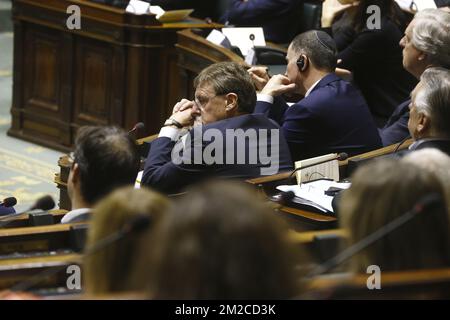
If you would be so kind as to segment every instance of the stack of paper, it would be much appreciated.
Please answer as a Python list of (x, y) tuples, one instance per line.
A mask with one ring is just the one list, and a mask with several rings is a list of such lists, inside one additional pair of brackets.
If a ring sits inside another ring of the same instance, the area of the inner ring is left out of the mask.
[(325, 194), (325, 191), (329, 189), (330, 187), (334, 187), (342, 189), (346, 189), (350, 187), (351, 183), (342, 183), (329, 180), (319, 180), (311, 182), (298, 185), (281, 185), (276, 188), (283, 192), (287, 192), (291, 191), (295, 193), (295, 197), (292, 201), (296, 203), (307, 205), (314, 207), (324, 212), (333, 212), (332, 204), (333, 196), (329, 196)]
[(163, 23), (181, 21), (187, 18), (193, 11), (193, 9), (179, 10), (165, 11), (159, 6), (152, 6), (147, 2), (139, 0), (131, 0), (126, 8), (126, 12), (138, 15), (148, 14), (148, 13), (156, 15), (156, 19)]

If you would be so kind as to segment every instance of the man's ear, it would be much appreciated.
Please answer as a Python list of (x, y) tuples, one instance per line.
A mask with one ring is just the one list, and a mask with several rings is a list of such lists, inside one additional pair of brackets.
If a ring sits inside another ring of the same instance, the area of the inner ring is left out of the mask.
[(80, 178), (80, 172), (79, 165), (76, 163), (74, 163), (71, 169), (71, 173), (72, 183), (78, 183)]
[(233, 93), (228, 93), (226, 96), (226, 104), (225, 106), (226, 112), (232, 112), (236, 110), (238, 105), (238, 98), (237, 94)]
[(431, 120), (429, 117), (422, 113), (419, 113), (418, 116), (417, 126), (416, 129), (420, 136), (424, 136), (424, 134), (428, 132), (430, 128), (431, 124)]
[(420, 51), (420, 55), (419, 53), (417, 60), (423, 62), (421, 61), (426, 61), (428, 56), (427, 55), (425, 52)]

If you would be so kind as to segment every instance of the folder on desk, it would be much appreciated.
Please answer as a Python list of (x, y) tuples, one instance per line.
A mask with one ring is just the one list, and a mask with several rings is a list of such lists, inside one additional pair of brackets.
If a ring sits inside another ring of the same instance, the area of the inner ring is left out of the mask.
[(304, 183), (300, 185), (281, 185), (276, 188), (283, 192), (294, 192), (295, 196), (292, 200), (292, 202), (301, 205), (319, 210), (319, 212), (331, 214), (334, 213), (332, 205), (333, 196), (330, 196), (325, 193), (325, 191), (332, 187), (337, 188), (344, 190), (350, 187), (350, 183), (342, 182), (336, 182), (331, 180), (325, 179), (321, 179), (312, 182)]

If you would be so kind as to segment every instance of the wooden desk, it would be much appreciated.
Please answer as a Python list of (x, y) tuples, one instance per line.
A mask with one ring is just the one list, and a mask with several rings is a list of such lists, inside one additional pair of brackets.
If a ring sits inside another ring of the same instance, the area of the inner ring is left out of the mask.
[(348, 237), (348, 233), (345, 230), (341, 229), (332, 229), (328, 230), (313, 231), (301, 232), (296, 232), (292, 231), (288, 233), (288, 238), (295, 243), (304, 244), (308, 244), (312, 243), (317, 236), (330, 235), (335, 235), (339, 237), (345, 238)]
[[(157, 133), (176, 102), (186, 93), (177, 62), (177, 53), (174, 46), (177, 39), (176, 32), (186, 28), (204, 28), (209, 29), (220, 26), (193, 19), (177, 23), (160, 24), (152, 15), (131, 15), (120, 9), (83, 0), (14, 0), (13, 4), (14, 38), (14, 63), (12, 115), (12, 125), (7, 134), (67, 152), (71, 149), (77, 129), (84, 125), (99, 125), (114, 124), (130, 130), (139, 121), (145, 122), (147, 134)], [(78, 5), (81, 11), (81, 30), (69, 30), (65, 24), (69, 15), (65, 12), (70, 5)]]
[[(337, 219), (333, 216), (317, 213), (313, 213), (308, 211), (290, 207), (288, 206), (280, 206), (279, 211), (281, 213), (288, 216), (290, 215), (302, 222), (308, 224), (314, 228), (331, 229), (336, 227)], [(264, 176), (257, 178), (247, 180), (247, 182), (257, 187), (265, 198), (269, 198), (278, 193), (277, 186), (285, 184), (295, 184), (296, 182), (295, 176), (290, 179), (291, 172), (286, 172), (270, 176)], [(372, 159), (390, 154), (397, 148), (397, 144), (386, 147), (382, 148), (355, 156), (351, 157), (344, 161), (340, 161), (339, 164), (340, 178), (343, 179), (349, 177), (350, 170), (349, 165), (353, 159), (359, 161)], [(400, 150), (406, 149), (412, 142), (411, 138), (401, 145)]]
[[(29, 219), (29, 215), (22, 215), (24, 216), (19, 216), (15, 218), (7, 219), (9, 220), (4, 220), (0, 222), (0, 230), (4, 228), (14, 228), (31, 227)], [(49, 212), (53, 217), (54, 224), (60, 223), (60, 222), (62, 218), (67, 212), (67, 210), (50, 210)], [(7, 225), (1, 226), (1, 224), (5, 222), (8, 221)]]
[[(0, 255), (5, 256), (0, 258), (8, 258), (6, 255), (17, 253), (22, 254), (55, 251), (74, 251), (82, 249), (76, 247), (79, 246), (78, 240), (83, 240), (86, 232), (85, 223), (76, 223), (74, 224), (59, 224), (48, 226), (5, 229), (0, 229)], [(79, 239), (80, 235), (83, 239)]]
[(202, 70), (210, 65), (218, 62), (231, 61), (242, 64), (246, 63), (240, 56), (225, 48), (214, 44), (206, 40), (203, 35), (196, 34), (191, 30), (183, 30), (178, 32), (178, 38), (176, 46), (178, 54), (178, 63), (184, 83), (183, 88), (187, 88), (183, 95), (191, 100), (194, 96), (193, 80)]
[(337, 275), (333, 277), (327, 276), (314, 278), (309, 284), (310, 292), (313, 292), (312, 297), (316, 299), (446, 299), (450, 298), (450, 269), (425, 269), (423, 270), (417, 270), (397, 272), (382, 272), (381, 279), (381, 290), (369, 290), (367, 287), (368, 274), (354, 275), (349, 274)]
[(54, 272), (49, 276), (43, 278), (32, 287), (31, 290), (50, 288), (66, 287), (66, 283), (68, 276), (65, 269), (70, 265), (77, 265), (81, 266), (81, 255), (75, 254), (61, 254), (63, 255), (58, 255), (43, 257), (31, 257), (1, 260), (0, 261), (0, 290), (6, 290), (19, 283), (29, 280), (34, 276), (48, 270), (54, 270)]

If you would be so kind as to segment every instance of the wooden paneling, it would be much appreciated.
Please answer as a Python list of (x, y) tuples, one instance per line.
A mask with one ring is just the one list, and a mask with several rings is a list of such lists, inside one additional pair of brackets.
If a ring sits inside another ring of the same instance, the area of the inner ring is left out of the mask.
[[(214, 28), (219, 26), (192, 19), (178, 23), (161, 24), (151, 15), (130, 15), (123, 10), (82, 0), (14, 0), (13, 5), (13, 17), (15, 33), (14, 48), (14, 68), (12, 116), (12, 125), (7, 134), (65, 151), (71, 150), (77, 130), (81, 125), (117, 125), (129, 130), (138, 122), (145, 122), (147, 134), (156, 134), (176, 103), (188, 89), (181, 87), (187, 83), (181, 79), (177, 53), (174, 47), (177, 37), (175, 32), (187, 28)], [(69, 30), (66, 25), (67, 14), (66, 10), (69, 5), (79, 5), (82, 14), (81, 30)]]
[(111, 122), (112, 92), (112, 63), (113, 57), (112, 48), (103, 45), (103, 43), (94, 41), (84, 41), (77, 46), (75, 57), (75, 77), (77, 80), (74, 84), (75, 99), (74, 100), (75, 107), (74, 109), (73, 120), (77, 125), (100, 124), (105, 125)]

